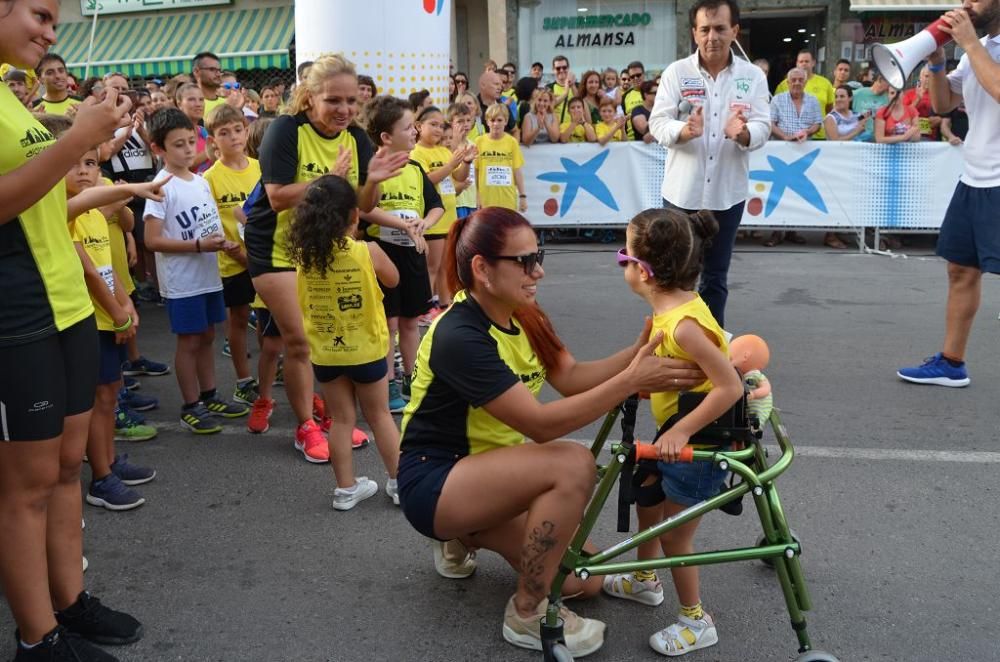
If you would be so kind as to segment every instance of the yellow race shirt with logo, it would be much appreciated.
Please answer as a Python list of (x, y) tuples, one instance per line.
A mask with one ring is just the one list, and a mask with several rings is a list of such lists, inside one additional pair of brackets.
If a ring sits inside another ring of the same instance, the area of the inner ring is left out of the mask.
[[(112, 255), (112, 265), (127, 294), (131, 295), (136, 289), (128, 266), (127, 247), (124, 232), (119, 224), (119, 214), (115, 214), (111, 219), (106, 218)], [(113, 185), (112, 181), (105, 177), (101, 177), (101, 184), (107, 186)]]
[[(451, 227), (457, 219), (456, 204), (456, 192), (454, 180), (450, 174), (435, 185), (443, 205), (444, 213), (439, 221), (424, 233), (429, 236), (436, 236), (447, 235)], [(426, 173), (442, 168), (451, 161), (453, 155), (450, 149), (444, 146), (437, 146), (430, 149), (419, 144), (411, 151), (410, 158), (420, 164)]]
[[(478, 158), (470, 165), (467, 183), (467, 187), (460, 192), (456, 198), (456, 203), (457, 207), (461, 207), (475, 209), (477, 205), (476, 162)], [(474, 146), (475, 142), (467, 139), (467, 143)]]
[(383, 294), (379, 286), (367, 243), (345, 238), (346, 248), (333, 248), (334, 259), (324, 276), (316, 271), (297, 270), (298, 299), (303, 313), (305, 331), (310, 347), (312, 364), (324, 366), (357, 366), (385, 358), (388, 350), (388, 327), (382, 302)]
[[(663, 313), (654, 315), (650, 337), (663, 330), (663, 341), (655, 351), (657, 356), (693, 361), (693, 357), (684, 350), (675, 340), (675, 332), (678, 325), (683, 319), (693, 319), (707, 335), (711, 337), (724, 355), (728, 357), (729, 348), (723, 331), (700, 296), (696, 295), (694, 299)], [(678, 393), (673, 391), (659, 393), (652, 393), (650, 397), (652, 412), (658, 428), (671, 416), (678, 412)], [(693, 392), (709, 392), (713, 384), (708, 380), (689, 390)]]
[(41, 99), (36, 106), (36, 109), (40, 108), (44, 108), (44, 112), (48, 114), (64, 116), (68, 113), (69, 109), (80, 104), (82, 102), (72, 97), (68, 97), (58, 102)]
[(507, 133), (498, 140), (494, 140), (487, 134), (475, 140), (478, 153), (476, 164), (479, 206), (484, 207), (496, 206), (514, 210), (518, 210), (518, 191), (515, 180), (515, 172), (525, 164), (518, 141)]
[(204, 99), (203, 118), (207, 118), (212, 110), (226, 103), (226, 98), (220, 95), (213, 99), (214, 100)]
[[(100, 211), (93, 209), (85, 212), (69, 223), (70, 233), (74, 242), (80, 244), (111, 293), (115, 294), (114, 270), (111, 243), (108, 222)], [(114, 323), (110, 316), (97, 302), (91, 294), (91, 298), (96, 314), (97, 329), (101, 331), (113, 331)]]
[[(570, 135), (569, 140), (570, 143), (576, 143), (587, 142), (585, 127), (586, 126), (578, 124)], [(566, 131), (572, 123), (572, 122), (568, 120), (560, 124), (560, 134)]]
[(455, 295), (453, 305), (434, 321), (421, 342), (414, 368), (411, 399), (404, 412), (401, 427), (401, 450), (441, 449), (462, 456), (480, 453), (524, 443), (524, 435), (489, 414), (483, 407), (522, 382), (536, 398), (546, 380), (546, 372), (524, 331), (512, 320), (510, 328), (504, 328), (492, 322), (475, 300), (463, 290)]
[[(261, 178), (260, 164), (256, 159), (248, 158), (248, 165), (243, 169), (237, 170), (224, 165), (221, 161), (217, 161), (202, 175), (208, 183), (218, 208), (226, 239), (244, 245), (244, 241), (240, 234), (240, 224), (234, 214), (234, 210), (241, 207)], [(221, 278), (231, 277), (246, 271), (245, 267), (223, 251), (217, 252)]]
[(628, 91), (623, 99), (623, 111), (626, 118), (630, 118), (626, 125), (626, 134), (628, 140), (635, 140), (634, 130), (631, 124), (631, 114), (633, 109), (643, 104), (643, 98), (640, 90), (636, 88)]
[(616, 134), (609, 141), (620, 141), (624, 140), (623, 134), (623, 130), (607, 124), (602, 121), (595, 124), (595, 131), (598, 139), (612, 133)]
[[(67, 202), (64, 182), (60, 181), (40, 199), (0, 227), (0, 282), (5, 290), (0, 300), (0, 346), (12, 346), (31, 342), (63, 330), (87, 318), (94, 313), (84, 280), (82, 268), (67, 228)], [(0, 176), (8, 175), (54, 143), (54, 138), (17, 99), (6, 85), (0, 85)]]
[[(378, 209), (404, 220), (411, 220), (425, 217), (432, 209), (444, 207), (441, 198), (419, 163), (411, 159), (400, 171), (398, 175), (379, 184), (380, 196), (377, 205)], [(381, 241), (403, 247), (413, 247), (414, 243), (403, 230), (375, 224), (371, 224), (367, 229), (368, 235)]]
[[(353, 125), (333, 136), (324, 135), (310, 123), (305, 113), (295, 115), (282, 115), (273, 120), (264, 136), (259, 153), (262, 183), (284, 185), (307, 182), (329, 173), (343, 146), (352, 156), (352, 162), (346, 178), (355, 189), (367, 179), (367, 166), (373, 154), (371, 142), (359, 127)], [(249, 259), (255, 271), (290, 270), (294, 268), (288, 256), (287, 233), (294, 214), (292, 208), (276, 212), (272, 209), (265, 187), (250, 211), (245, 229), (245, 242)]]

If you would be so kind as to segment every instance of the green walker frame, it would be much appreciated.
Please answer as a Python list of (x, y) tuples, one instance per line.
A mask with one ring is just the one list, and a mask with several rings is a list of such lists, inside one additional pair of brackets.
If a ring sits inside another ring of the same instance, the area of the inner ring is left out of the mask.
[[(551, 585), (548, 608), (541, 624), (542, 648), (545, 662), (569, 662), (573, 660), (562, 636), (562, 623), (558, 615), (564, 581), (570, 572), (584, 580), (591, 576), (753, 560), (760, 560), (775, 568), (799, 645), (797, 662), (837, 662), (837, 657), (812, 648), (803, 612), (812, 609), (800, 562), (801, 544), (788, 526), (775, 485), (776, 478), (786, 471), (794, 457), (794, 450), (777, 410), (772, 410), (769, 421), (781, 451), (773, 465), (768, 464), (767, 453), (761, 442), (762, 430), (748, 427), (729, 431), (716, 429), (711, 442), (718, 443), (719, 436), (743, 437), (748, 446), (740, 450), (718, 451), (693, 451), (693, 461), (712, 462), (740, 477), (740, 483), (657, 524), (595, 554), (583, 553), (583, 547), (624, 468), (635, 461), (634, 427), (638, 398), (633, 396), (608, 413), (591, 449), (596, 461), (618, 417), (622, 412), (622, 443), (611, 445), (611, 463), (598, 469), (599, 484), (576, 533), (563, 557), (560, 568)], [(707, 513), (738, 500), (750, 493), (764, 533), (756, 546), (639, 561), (611, 561), (642, 544)]]

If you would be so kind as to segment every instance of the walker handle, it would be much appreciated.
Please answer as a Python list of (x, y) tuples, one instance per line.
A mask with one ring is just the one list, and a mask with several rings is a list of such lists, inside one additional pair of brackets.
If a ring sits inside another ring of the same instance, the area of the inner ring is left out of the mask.
[[(652, 444), (641, 443), (637, 440), (635, 444), (636, 460), (659, 460), (661, 459), (657, 448)], [(693, 462), (694, 448), (689, 445), (681, 449), (677, 462)]]

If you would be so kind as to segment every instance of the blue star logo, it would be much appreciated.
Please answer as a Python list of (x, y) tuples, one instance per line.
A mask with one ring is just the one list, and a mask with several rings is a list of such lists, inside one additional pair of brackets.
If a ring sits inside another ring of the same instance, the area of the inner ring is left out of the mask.
[(566, 157), (559, 158), (564, 170), (542, 173), (536, 177), (541, 180), (565, 184), (562, 200), (560, 206), (560, 217), (565, 216), (570, 209), (580, 189), (584, 190), (606, 206), (618, 212), (619, 208), (611, 192), (597, 174), (610, 152), (605, 150), (582, 165)]
[(805, 174), (820, 153), (821, 149), (817, 149), (789, 164), (774, 155), (766, 156), (772, 170), (754, 170), (749, 173), (751, 179), (761, 181), (772, 182), (765, 208), (765, 217), (770, 216), (779, 204), (786, 190), (791, 189), (808, 203), (821, 212), (828, 214), (828, 210), (819, 191)]

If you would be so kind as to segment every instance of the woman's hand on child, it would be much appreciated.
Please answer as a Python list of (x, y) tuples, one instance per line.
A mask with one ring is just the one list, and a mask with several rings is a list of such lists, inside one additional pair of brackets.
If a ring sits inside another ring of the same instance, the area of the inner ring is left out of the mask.
[(670, 463), (676, 462), (679, 458), (681, 450), (689, 443), (690, 436), (679, 431), (674, 428), (671, 428), (658, 438), (654, 445), (659, 451), (660, 458), (664, 461)]

